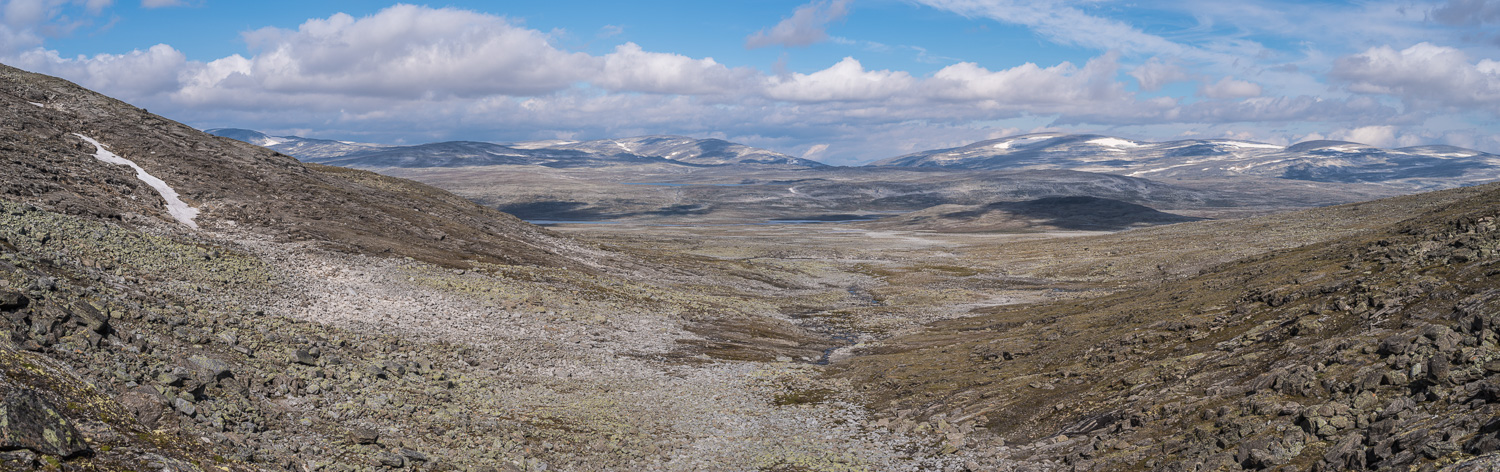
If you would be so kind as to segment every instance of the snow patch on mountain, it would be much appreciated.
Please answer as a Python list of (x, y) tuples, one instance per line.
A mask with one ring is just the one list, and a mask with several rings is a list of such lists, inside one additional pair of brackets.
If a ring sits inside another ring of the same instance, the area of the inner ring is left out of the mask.
[(1342, 145), (1340, 146), (1334, 146), (1321, 149), (1322, 150), (1343, 153), (1354, 153), (1363, 152), (1369, 148), (1356, 145)]
[(111, 164), (129, 166), (136, 171), (138, 179), (155, 189), (165, 200), (169, 214), (179, 222), (194, 229), (199, 229), (194, 220), (199, 213), (199, 210), (190, 206), (181, 200), (178, 193), (164, 181), (152, 175), (132, 161), (119, 156), (108, 150), (96, 140), (78, 133), (74, 133), (75, 135), (96, 147), (95, 158), (100, 161)]
[(1265, 149), (1271, 149), (1280, 150), (1284, 147), (1270, 144), (1241, 141), (1220, 141), (1217, 143), (1238, 148)]
[(1053, 138), (1055, 135), (1035, 135), (1033, 136), (1024, 136), (1006, 140), (992, 145), (993, 148), (998, 149), (1009, 149), (1014, 145), (1031, 143), (1031, 142)]
[(1106, 137), (1087, 141), (1087, 143), (1116, 148), (1131, 148), (1140, 147), (1141, 144), (1118, 138)]

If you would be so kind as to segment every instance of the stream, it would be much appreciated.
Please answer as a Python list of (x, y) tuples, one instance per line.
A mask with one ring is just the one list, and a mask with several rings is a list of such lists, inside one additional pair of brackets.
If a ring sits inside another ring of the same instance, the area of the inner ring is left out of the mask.
[[(817, 365), (829, 365), (832, 356), (837, 350), (847, 348), (858, 343), (860, 338), (865, 333), (846, 331), (822, 324), (810, 324), (803, 327), (828, 335), (829, 340), (836, 345), (824, 350), (820, 358), (811, 363)], [(857, 286), (846, 287), (847, 292), (859, 302), (859, 306), (869, 307), (882, 305), (882, 303), (869, 292)]]

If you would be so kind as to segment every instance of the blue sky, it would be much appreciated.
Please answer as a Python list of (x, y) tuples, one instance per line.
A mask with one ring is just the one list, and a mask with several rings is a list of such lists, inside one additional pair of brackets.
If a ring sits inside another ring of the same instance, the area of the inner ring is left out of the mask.
[(1284, 144), (1311, 139), (1342, 139), (1383, 146), (1451, 144), (1500, 153), (1500, 0), (1309, 2), (1250, 0), (1232, 2), (1069, 0), (841, 0), (726, 2), (480, 2), (402, 4), (361, 1), (0, 0), (0, 63), (66, 78), (196, 127), (249, 127), (274, 133), (401, 144), (461, 138), (501, 142), (671, 134), (722, 138), (832, 163), (855, 164), (920, 150), (1033, 131), (1093, 132), (1136, 139), (1235, 138)]

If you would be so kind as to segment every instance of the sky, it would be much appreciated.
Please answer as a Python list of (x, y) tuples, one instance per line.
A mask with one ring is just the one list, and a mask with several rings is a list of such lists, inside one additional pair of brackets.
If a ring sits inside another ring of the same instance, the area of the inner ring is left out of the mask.
[(1446, 144), (1500, 153), (1500, 0), (1382, 1), (1008, 0), (620, 1), (460, 1), (430, 4), (363, 1), (91, 0), (0, 0), (0, 63), (69, 80), (197, 128), (238, 127), (285, 135), (396, 144), (462, 139), (503, 143), (547, 139), (581, 140), (659, 134), (720, 138), (833, 164), (854, 165), (908, 153), (1030, 132), (1094, 133), (1148, 141), (1200, 138), (1232, 138), (1280, 144), (1335, 138), (1385, 147)]

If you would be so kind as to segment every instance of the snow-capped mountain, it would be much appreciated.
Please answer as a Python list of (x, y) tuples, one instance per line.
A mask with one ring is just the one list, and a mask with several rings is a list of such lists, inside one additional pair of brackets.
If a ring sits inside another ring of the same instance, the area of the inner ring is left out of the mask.
[(359, 152), (371, 151), (391, 147), (387, 145), (308, 138), (297, 136), (272, 136), (259, 131), (234, 128), (217, 128), (204, 131), (209, 134), (229, 138), (272, 149), (308, 162), (316, 162), (321, 159), (329, 159)]
[(1422, 146), (1393, 149), (1383, 149), (1359, 143), (1339, 141), (1310, 141), (1288, 146), (1227, 139), (1185, 140), (1166, 142), (1145, 142), (1107, 136), (1039, 133), (983, 141), (956, 148), (925, 151), (878, 161), (871, 166), (937, 167), (967, 169), (1066, 169), (1151, 178), (1212, 178), (1245, 175), (1310, 181), (1379, 183), (1419, 189), (1444, 188), (1500, 180), (1500, 156), (1452, 146)]
[(633, 156), (654, 157), (687, 164), (711, 165), (751, 164), (820, 167), (824, 164), (771, 151), (717, 139), (700, 139), (682, 136), (658, 135), (567, 143), (550, 144), (546, 149), (559, 149), (578, 150), (600, 155)]
[(309, 160), (318, 163), (348, 167), (450, 167), (504, 165), (539, 165), (553, 167), (570, 167), (607, 165), (604, 161), (584, 152), (567, 150), (517, 148), (494, 143), (467, 141), (449, 141), (409, 146), (397, 146), (352, 153), (337, 157)]
[(626, 164), (664, 163), (694, 166), (761, 165), (804, 167), (822, 167), (822, 163), (717, 139), (701, 139), (679, 136), (653, 136), (587, 141), (548, 140), (507, 144), (467, 141), (454, 141), (405, 146), (391, 146), (305, 138), (294, 136), (270, 136), (254, 130), (220, 128), (206, 131), (211, 134), (235, 139), (273, 149), (307, 162), (353, 167), (448, 167), (494, 165), (539, 165), (551, 167), (595, 167)]

